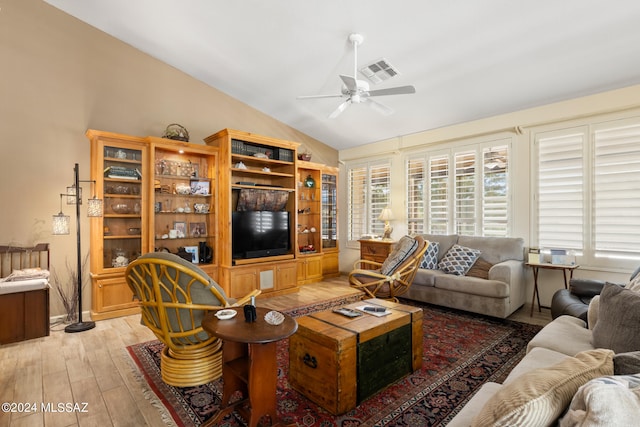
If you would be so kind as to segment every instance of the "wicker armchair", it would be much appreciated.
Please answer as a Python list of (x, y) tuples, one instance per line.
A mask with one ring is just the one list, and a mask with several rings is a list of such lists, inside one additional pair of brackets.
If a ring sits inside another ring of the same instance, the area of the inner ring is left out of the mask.
[[(422, 236), (411, 237), (405, 236), (398, 243), (393, 251), (384, 263), (380, 263), (368, 260), (358, 260), (354, 265), (354, 269), (349, 275), (350, 285), (365, 292), (365, 298), (378, 298), (397, 301), (397, 297), (405, 293), (411, 285), (428, 245)], [(364, 265), (378, 267), (374, 269), (363, 269)]]
[(150, 328), (159, 340), (165, 344), (161, 358), (161, 371), (163, 381), (168, 384), (181, 387), (205, 384), (220, 377), (222, 373), (222, 344), (220, 339), (208, 335), (200, 325), (204, 315), (209, 311), (245, 304), (251, 297), (260, 294), (259, 289), (237, 301), (227, 298), (223, 290), (197, 266), (173, 254), (167, 253), (150, 253), (142, 256), (128, 265), (125, 273), (127, 282), (141, 306), (141, 323)]

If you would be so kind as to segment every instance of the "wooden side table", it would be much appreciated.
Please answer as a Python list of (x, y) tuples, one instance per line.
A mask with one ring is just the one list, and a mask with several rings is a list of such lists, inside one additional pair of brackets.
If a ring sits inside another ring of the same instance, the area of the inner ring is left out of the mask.
[[(257, 316), (256, 322), (250, 323), (245, 322), (243, 308), (234, 308), (238, 313), (234, 318), (220, 321), (213, 312), (208, 313), (202, 321), (203, 328), (210, 334), (223, 339), (223, 395), (220, 412), (202, 426), (216, 426), (226, 414), (236, 410), (247, 420), (250, 427), (257, 426), (262, 419), (269, 416), (272, 427), (282, 425), (277, 419), (276, 413), (277, 357), (277, 341), (288, 337), (296, 332), (298, 325), (295, 319), (286, 315), (283, 323), (276, 326), (266, 323), (263, 316), (271, 310), (264, 308), (256, 308)], [(237, 391), (241, 392), (243, 398), (230, 405), (230, 399)]]
[(374, 261), (379, 263), (383, 263), (391, 252), (396, 242), (391, 240), (363, 239), (359, 240), (360, 244), (360, 259)]
[(562, 270), (563, 274), (564, 282), (564, 286), (566, 290), (568, 288), (568, 284), (567, 271), (569, 274), (569, 281), (573, 276), (573, 271), (579, 267), (579, 265), (552, 264), (550, 263), (527, 263), (524, 265), (531, 267), (533, 272), (534, 280), (534, 289), (532, 299), (531, 309), (530, 314), (530, 318), (533, 314), (534, 304), (537, 298), (538, 308), (540, 313), (542, 307), (540, 303), (539, 293), (538, 286), (538, 277), (539, 269)]

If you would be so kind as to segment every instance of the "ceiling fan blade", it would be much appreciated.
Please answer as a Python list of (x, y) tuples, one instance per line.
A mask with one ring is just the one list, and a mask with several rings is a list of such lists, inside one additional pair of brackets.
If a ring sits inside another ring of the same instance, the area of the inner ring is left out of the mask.
[(325, 98), (329, 98), (344, 97), (344, 95), (340, 94), (336, 94), (334, 95), (313, 95), (301, 96), (297, 96), (297, 99), (310, 99)]
[(415, 87), (410, 85), (408, 86), (404, 86), (382, 89), (369, 91), (369, 96), (382, 96), (389, 95), (408, 94), (412, 94), (416, 92)]
[(365, 102), (373, 109), (382, 114), (386, 116), (390, 115), (394, 113), (394, 110), (387, 106), (379, 102), (373, 100), (369, 98), (365, 98)]
[(333, 111), (328, 117), (329, 119), (333, 119), (340, 115), (350, 104), (351, 102), (350, 98), (339, 105), (336, 110)]
[(353, 92), (357, 91), (357, 83), (355, 78), (350, 76), (343, 75), (339, 75), (345, 85), (347, 89), (349, 92)]

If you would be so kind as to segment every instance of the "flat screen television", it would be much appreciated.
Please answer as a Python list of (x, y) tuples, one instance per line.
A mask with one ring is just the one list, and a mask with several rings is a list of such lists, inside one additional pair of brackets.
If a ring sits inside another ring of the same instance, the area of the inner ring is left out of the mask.
[(232, 213), (232, 259), (248, 259), (286, 254), (290, 252), (289, 212), (257, 211), (237, 211)]

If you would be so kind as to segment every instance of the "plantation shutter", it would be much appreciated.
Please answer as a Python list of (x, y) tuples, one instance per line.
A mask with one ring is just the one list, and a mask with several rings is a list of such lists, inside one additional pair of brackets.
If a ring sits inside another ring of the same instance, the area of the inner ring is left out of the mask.
[(483, 220), (482, 227), (483, 231), (482, 236), (507, 237), (509, 230), (509, 190), (508, 186), (509, 180), (509, 158), (508, 145), (503, 146), (489, 147), (483, 149), (483, 179), (482, 216)]
[(348, 168), (348, 217), (347, 232), (349, 241), (355, 241), (359, 239), (365, 234), (371, 234), (382, 235), (384, 230), (384, 221), (378, 220), (380, 213), (390, 202), (390, 163), (377, 163), (375, 164), (360, 164)]
[(367, 233), (366, 214), (366, 195), (367, 169), (366, 165), (349, 169), (348, 180), (349, 185), (348, 198), (348, 240), (358, 240), (362, 235)]
[(390, 202), (390, 164), (371, 165), (370, 172), (370, 195), (371, 193), (369, 215), (370, 232), (381, 236), (384, 232), (384, 221), (377, 220), (383, 209), (389, 206)]
[(425, 233), (425, 215), (426, 181), (426, 162), (423, 157), (416, 159), (409, 159), (406, 164), (407, 182), (407, 200), (406, 204), (407, 212), (407, 226), (409, 234), (421, 234)]
[(428, 222), (429, 232), (433, 234), (447, 234), (449, 231), (449, 169), (449, 161), (447, 155), (429, 157), (429, 195), (428, 204), (429, 208), (428, 217)]
[(586, 139), (586, 130), (580, 128), (561, 132), (547, 133), (541, 133), (536, 138), (536, 143), (538, 147), (538, 201), (537, 205), (538, 213), (538, 244), (543, 247), (550, 248), (563, 248), (579, 250), (583, 249), (585, 203), (584, 196), (583, 147)]
[(464, 235), (475, 235), (475, 228), (477, 215), (476, 208), (476, 151), (470, 151), (455, 154), (455, 165), (454, 186), (455, 198), (454, 221), (456, 228), (456, 233)]
[(593, 196), (594, 228), (593, 243), (596, 256), (608, 257), (627, 254), (640, 254), (640, 124), (634, 123), (601, 129), (596, 128), (594, 135), (594, 169)]

